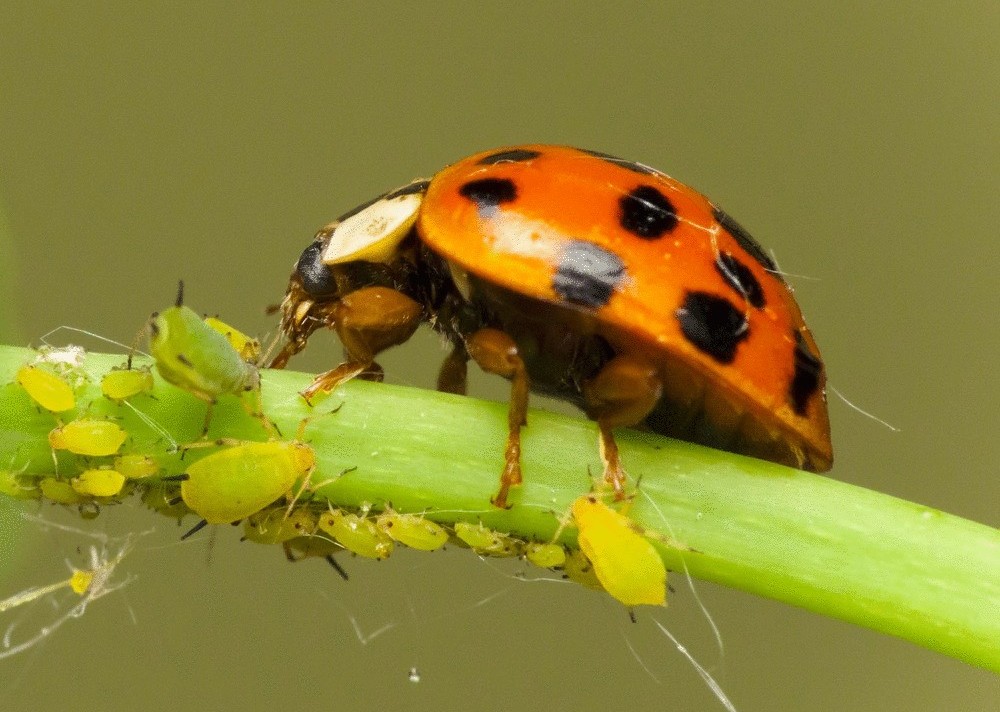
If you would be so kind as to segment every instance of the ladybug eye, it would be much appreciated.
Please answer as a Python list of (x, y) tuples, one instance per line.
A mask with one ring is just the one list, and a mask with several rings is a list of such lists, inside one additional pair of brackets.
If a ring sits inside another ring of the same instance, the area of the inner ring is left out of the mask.
[(329, 267), (322, 262), (323, 242), (315, 241), (306, 248), (301, 255), (296, 265), (296, 272), (300, 279), (303, 288), (310, 296), (317, 297), (335, 294), (337, 287), (333, 275)]

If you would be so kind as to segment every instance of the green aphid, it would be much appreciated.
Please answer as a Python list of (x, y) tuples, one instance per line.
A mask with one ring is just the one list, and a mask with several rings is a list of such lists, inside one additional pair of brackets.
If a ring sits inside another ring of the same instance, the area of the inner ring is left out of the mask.
[(256, 365), (245, 360), (224, 335), (208, 324), (191, 309), (183, 305), (183, 282), (180, 281), (175, 305), (161, 312), (152, 314), (148, 323), (150, 353), (154, 358), (157, 370), (164, 380), (190, 393), (209, 404), (203, 432), (207, 432), (213, 407), (219, 396), (230, 394), (241, 397), (250, 391), (258, 396), (257, 412), (244, 403), (249, 413), (261, 420), (267, 430), (274, 434), (274, 426), (259, 411), (260, 375)]

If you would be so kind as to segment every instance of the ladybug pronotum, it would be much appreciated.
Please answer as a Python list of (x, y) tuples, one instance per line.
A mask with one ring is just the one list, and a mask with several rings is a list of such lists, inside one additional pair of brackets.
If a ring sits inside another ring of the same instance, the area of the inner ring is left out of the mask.
[(663, 434), (814, 471), (827, 471), (832, 461), (823, 361), (790, 290), (770, 257), (740, 225), (702, 195), (654, 169), (601, 153), (557, 146), (524, 145), (479, 153), (355, 208), (320, 230), (296, 263), (282, 306), (282, 329), (288, 341), (271, 366), (283, 367), (319, 327), (335, 329), (345, 348), (344, 362), (320, 376), (302, 393), (306, 399), (376, 367), (375, 358), (383, 350), (406, 341), (422, 321), (427, 321), (453, 345), (439, 374), (439, 389), (463, 394), (468, 360), (512, 382), (505, 463), (494, 505), (508, 507), (510, 488), (521, 483), (520, 429), (525, 423), (530, 390), (576, 403), (597, 424), (604, 477), (619, 499), (625, 496), (625, 477), (611, 430), (621, 426), (643, 426)]

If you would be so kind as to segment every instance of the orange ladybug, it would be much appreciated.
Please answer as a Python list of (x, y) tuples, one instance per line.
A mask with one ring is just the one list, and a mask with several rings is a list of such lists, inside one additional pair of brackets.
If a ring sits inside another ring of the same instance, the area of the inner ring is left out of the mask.
[(374, 360), (381, 351), (407, 340), (423, 320), (446, 336), (454, 348), (440, 369), (439, 389), (463, 394), (468, 360), (512, 381), (505, 463), (494, 505), (509, 507), (510, 488), (521, 483), (520, 428), (525, 424), (530, 389), (575, 403), (599, 425), (604, 477), (619, 499), (625, 496), (626, 479), (611, 430), (624, 426), (646, 426), (655, 432), (814, 471), (829, 470), (832, 459), (823, 361), (790, 290), (770, 257), (737, 222), (699, 193), (652, 168), (597, 152), (550, 145), (526, 145), (484, 151), (455, 163), (428, 180), (418, 180), (355, 208), (320, 230), (298, 260), (282, 305), (282, 330), (289, 340), (271, 366), (282, 368), (319, 327), (335, 329), (345, 348), (345, 362), (318, 377), (302, 394), (308, 399), (366, 371), (381, 372)]

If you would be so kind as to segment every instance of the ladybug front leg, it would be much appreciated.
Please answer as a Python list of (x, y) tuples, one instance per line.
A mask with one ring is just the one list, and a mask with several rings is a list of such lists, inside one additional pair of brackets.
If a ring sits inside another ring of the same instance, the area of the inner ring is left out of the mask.
[(624, 500), (626, 475), (620, 463), (619, 452), (612, 431), (615, 427), (630, 426), (640, 423), (656, 405), (662, 393), (662, 384), (656, 369), (641, 359), (633, 356), (619, 355), (605, 364), (598, 374), (583, 385), (586, 414), (598, 423), (600, 430), (599, 449), (604, 468), (604, 480), (614, 491), (616, 500)]
[(522, 484), (520, 430), (526, 423), (529, 392), (529, 381), (526, 368), (513, 339), (503, 332), (496, 329), (484, 328), (474, 333), (466, 342), (466, 353), (485, 371), (510, 379), (512, 383), (508, 414), (508, 437), (505, 453), (505, 465), (500, 481), (500, 488), (490, 502), (501, 508), (508, 508), (507, 499), (510, 487)]
[(385, 287), (366, 287), (350, 293), (339, 299), (332, 311), (331, 325), (336, 331), (344, 347), (346, 360), (335, 368), (319, 375), (301, 394), (308, 401), (318, 393), (331, 391), (341, 384), (373, 367), (376, 355), (389, 347), (400, 344), (410, 338), (421, 321), (423, 310), (419, 303), (398, 291)]

